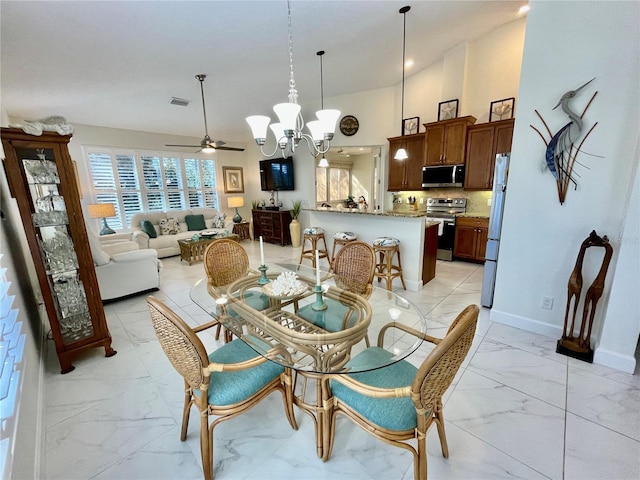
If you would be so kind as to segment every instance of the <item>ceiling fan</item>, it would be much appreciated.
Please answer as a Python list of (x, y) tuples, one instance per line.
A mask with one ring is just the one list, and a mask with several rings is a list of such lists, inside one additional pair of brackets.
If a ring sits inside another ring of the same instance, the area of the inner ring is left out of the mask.
[(244, 148), (229, 147), (225, 147), (225, 141), (214, 141), (208, 136), (208, 131), (203, 84), (206, 74), (197, 74), (195, 77), (200, 83), (205, 131), (205, 135), (203, 139), (200, 143), (200, 145), (190, 145), (168, 144), (164, 145), (168, 147), (179, 147), (200, 148), (200, 152), (205, 153), (213, 153), (217, 150), (236, 151), (244, 151)]

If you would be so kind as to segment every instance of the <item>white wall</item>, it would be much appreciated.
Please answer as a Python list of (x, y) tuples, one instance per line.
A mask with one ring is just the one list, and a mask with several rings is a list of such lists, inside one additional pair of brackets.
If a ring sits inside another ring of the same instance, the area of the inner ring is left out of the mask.
[[(639, 121), (639, 53), (638, 31), (640, 3), (635, 2), (530, 2), (522, 68), (508, 189), (492, 319), (559, 338), (563, 327), (568, 278), (574, 266), (580, 245), (592, 230), (608, 236), (614, 249), (614, 255), (607, 278), (604, 294), (597, 306), (593, 340), (597, 346), (600, 331), (607, 340), (606, 349), (615, 354), (608, 357), (608, 365), (627, 371), (634, 371), (634, 351), (640, 329), (640, 311), (629, 307), (626, 299), (637, 297), (638, 256), (637, 219), (624, 231), (624, 224), (636, 210), (628, 210), (633, 182), (637, 177)], [(594, 90), (599, 92), (585, 117), (585, 129), (595, 122), (599, 123), (583, 147), (584, 151), (605, 157), (599, 158), (584, 154), (578, 159), (589, 168), (577, 167), (579, 189), (569, 191), (564, 205), (559, 204), (554, 180), (549, 172), (540, 172), (540, 165), (544, 156), (544, 144), (529, 125), (543, 126), (533, 111), (537, 108), (554, 132), (569, 120), (561, 111), (552, 109), (565, 92), (578, 87), (595, 76), (595, 82), (575, 99), (574, 107), (581, 112)], [(602, 252), (588, 250), (584, 271), (585, 293), (601, 263)], [(552, 310), (541, 310), (540, 303), (542, 295), (556, 298)], [(610, 326), (619, 333), (609, 335)], [(582, 318), (582, 308), (578, 309), (578, 318)]]

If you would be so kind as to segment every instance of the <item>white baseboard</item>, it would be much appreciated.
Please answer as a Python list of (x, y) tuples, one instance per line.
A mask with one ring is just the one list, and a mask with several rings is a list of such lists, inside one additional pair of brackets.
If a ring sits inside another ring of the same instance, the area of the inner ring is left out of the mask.
[(632, 356), (626, 355), (622, 355), (618, 353), (601, 348), (596, 348), (594, 355), (594, 363), (632, 374), (635, 372), (636, 364), (636, 359)]
[(563, 333), (563, 327), (561, 326), (552, 325), (528, 318), (492, 309), (490, 312), (490, 320), (524, 330), (543, 335), (548, 337), (560, 339)]
[[(563, 326), (552, 325), (528, 318), (515, 315), (504, 312), (493, 310), (490, 311), (490, 320), (517, 328), (553, 338), (560, 339), (563, 334)], [(594, 352), (594, 358), (593, 363), (601, 365), (627, 373), (634, 373), (636, 366), (636, 359), (632, 356), (621, 354), (601, 348), (596, 348)]]

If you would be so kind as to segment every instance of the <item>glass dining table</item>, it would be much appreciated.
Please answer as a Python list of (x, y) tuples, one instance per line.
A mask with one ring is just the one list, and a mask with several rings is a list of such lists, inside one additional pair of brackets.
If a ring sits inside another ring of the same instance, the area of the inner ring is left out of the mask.
[[(404, 359), (420, 347), (426, 335), (426, 320), (418, 308), (409, 301), (396, 293), (374, 286), (371, 295), (366, 298), (339, 287), (346, 284), (335, 274), (320, 272), (308, 266), (282, 263), (270, 266), (267, 272), (245, 276), (222, 289), (210, 288), (206, 277), (200, 280), (191, 288), (190, 295), (192, 300), (212, 317), (220, 322), (229, 333), (239, 338), (261, 355), (296, 372), (294, 404), (312, 417), (315, 426), (317, 455), (326, 461), (330, 410), (328, 383), (321, 380), (324, 374), (342, 374), (363, 372), (382, 368)], [(352, 358), (373, 344), (383, 347), (390, 355), (377, 357), (374, 363), (349, 362)], [(307, 392), (307, 379), (315, 380), (315, 399), (312, 391)], [(256, 307), (256, 301), (261, 299), (263, 303)], [(299, 375), (303, 380), (298, 390)]]

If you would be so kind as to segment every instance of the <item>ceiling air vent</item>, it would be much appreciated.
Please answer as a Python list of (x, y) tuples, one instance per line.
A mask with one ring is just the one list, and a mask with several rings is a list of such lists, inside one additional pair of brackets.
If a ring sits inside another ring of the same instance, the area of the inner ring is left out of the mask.
[(189, 100), (176, 97), (172, 97), (170, 103), (170, 104), (174, 105), (183, 106), (189, 106), (187, 105), (191, 102)]

